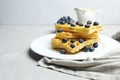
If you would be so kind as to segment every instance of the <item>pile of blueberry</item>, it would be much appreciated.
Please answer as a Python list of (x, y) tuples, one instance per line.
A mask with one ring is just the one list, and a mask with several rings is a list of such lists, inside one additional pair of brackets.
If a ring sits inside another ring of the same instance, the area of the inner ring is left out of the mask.
[[(89, 22), (88, 20), (85, 26), (85, 28), (89, 28), (92, 23), (93, 22), (89, 20)], [(100, 24), (98, 22), (94, 22), (93, 25), (96, 26)]]
[(64, 16), (58, 20), (57, 23), (62, 24), (68, 23), (69, 24), (72, 26), (75, 26), (74, 22), (76, 22), (69, 16)]
[[(85, 25), (81, 22), (80, 21), (76, 21), (76, 22), (69, 16), (64, 16), (58, 20), (57, 23), (59, 24), (63, 24), (67, 23), (71, 25), (71, 27), (75, 27), (75, 25), (79, 25), (81, 27)], [(85, 26), (85, 28), (89, 28), (92, 23), (93, 22), (89, 20), (89, 22), (88, 20)], [(93, 25), (96, 26), (100, 24), (98, 22), (94, 22)]]
[(92, 47), (88, 46), (85, 46), (83, 49), (83, 51), (88, 52), (93, 52), (95, 49), (96, 48), (98, 47), (98, 43), (96, 43), (98, 42), (94, 43)]
[[(98, 47), (98, 43), (96, 43), (98, 42), (94, 43), (92, 47), (89, 46), (85, 46), (83, 49), (84, 52), (93, 52), (95, 49), (96, 48)], [(59, 52), (62, 54), (66, 54), (66, 51), (67, 50), (63, 49)], [(72, 48), (76, 47), (75, 46), (74, 42), (76, 41), (72, 42), (71, 42), (70, 47)], [(82, 39), (79, 39), (79, 42), (81, 43), (84, 41)], [(66, 41), (62, 40), (63, 43), (65, 43), (67, 42), (67, 39), (64, 40)], [(70, 40), (72, 41), (72, 39)], [(82, 40), (82, 42), (80, 41)]]
[[(73, 48), (75, 47), (75, 43), (74, 45), (75, 39), (71, 39), (70, 42), (71, 42), (70, 47)], [(67, 38), (63, 38), (62, 41), (62, 43), (66, 43), (68, 41)], [(78, 43), (83, 43), (85, 41), (82, 39), (77, 40), (80, 42)]]
[[(88, 46), (85, 46), (83, 49), (83, 51), (88, 52), (93, 52), (95, 49), (96, 48), (98, 47), (98, 43), (96, 43), (98, 42), (94, 43), (92, 47)], [(71, 42), (70, 47), (72, 48), (76, 47), (75, 46), (74, 42), (75, 44), (75, 39), (71, 39), (70, 42)], [(69, 40), (67, 38), (63, 38), (62, 41), (62, 43), (65, 43)], [(61, 54), (65, 54), (66, 52), (63, 48), (60, 52)], [(83, 43), (84, 41), (84, 40), (80, 38), (79, 40), (78, 38), (79, 43)]]

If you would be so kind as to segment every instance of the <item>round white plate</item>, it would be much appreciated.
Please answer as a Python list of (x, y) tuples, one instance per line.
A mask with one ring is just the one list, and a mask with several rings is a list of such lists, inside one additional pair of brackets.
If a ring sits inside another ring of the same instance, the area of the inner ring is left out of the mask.
[(40, 37), (34, 40), (31, 44), (31, 46), (30, 46), (33, 51), (38, 54), (44, 56), (52, 58), (61, 59), (66, 59), (79, 60), (89, 58), (87, 57), (94, 58), (98, 58), (102, 56), (108, 52), (120, 46), (120, 44), (116, 41), (111, 38), (110, 38), (106, 36), (100, 35), (100, 40), (98, 48), (96, 48), (94, 52), (80, 52), (75, 54), (69, 55), (71, 54), (60, 54), (60, 52), (53, 49), (52, 50), (51, 44), (51, 40), (54, 36), (55, 38), (55, 34), (51, 34), (49, 35), (45, 35), (47, 36)]

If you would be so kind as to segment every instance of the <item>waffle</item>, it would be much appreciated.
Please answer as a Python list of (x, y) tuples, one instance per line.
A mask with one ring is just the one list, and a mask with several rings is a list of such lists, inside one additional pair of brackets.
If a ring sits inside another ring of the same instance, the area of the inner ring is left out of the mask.
[(62, 17), (57, 21), (55, 25), (56, 35), (53, 39), (52, 37), (51, 46), (52, 44), (52, 48), (57, 49), (63, 49), (59, 51), (61, 52), (60, 53), (64, 54), (65, 53), (69, 54), (73, 54), (78, 52), (82, 50), (83, 48), (83, 51), (87, 52), (88, 51), (93, 52), (95, 47), (96, 49), (98, 45), (97, 41), (98, 43), (99, 39), (99, 33), (98, 35), (99, 31), (101, 31), (103, 28), (103, 26), (97, 22), (95, 22), (97, 21), (93, 22), (89, 20), (88, 21), (83, 23), (83, 22), (78, 21), (74, 21), (73, 19), (68, 16), (64, 16)]
[(67, 23), (65, 24), (60, 25), (62, 24), (56, 24), (55, 27), (56, 30), (61, 29), (66, 32), (73, 32), (81, 34), (91, 34), (95, 32), (101, 31), (102, 29), (102, 25), (93, 26), (95, 25), (91, 24), (89, 28), (85, 28), (85, 23), (84, 26), (81, 26), (75, 25), (75, 27), (73, 27)]
[(73, 32), (75, 33), (71, 32), (59, 32), (61, 33), (57, 32), (56, 33), (56, 37), (58, 38), (62, 38), (60, 39), (65, 38), (97, 38), (98, 36), (98, 32), (95, 32), (91, 34), (81, 34), (77, 33)]
[(84, 42), (82, 43), (79, 42), (78, 39), (75, 39), (75, 42), (72, 44), (75, 44), (75, 47), (73, 48), (70, 47), (71, 41), (70, 43), (71, 39), (67, 39), (69, 40), (65, 43), (62, 42), (62, 39), (58, 38), (54, 37), (56, 38), (52, 38), (52, 48), (59, 49), (65, 49), (67, 53), (72, 54), (73, 54), (79, 51), (83, 48), (84, 48), (84, 46), (92, 45), (93, 44), (99, 41), (99, 36), (98, 38), (88, 39), (84, 39)]

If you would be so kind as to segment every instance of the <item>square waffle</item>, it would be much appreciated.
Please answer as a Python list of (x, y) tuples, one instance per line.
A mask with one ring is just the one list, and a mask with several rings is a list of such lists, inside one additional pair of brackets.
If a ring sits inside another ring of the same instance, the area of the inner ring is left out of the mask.
[[(62, 42), (62, 39), (56, 38), (57, 37), (53, 38), (52, 39), (52, 48), (59, 49), (65, 49), (68, 54), (73, 54), (79, 51), (85, 47), (86, 46), (91, 45), (99, 41), (99, 36), (98, 38), (88, 39), (84, 39), (84, 42), (80, 43), (78, 39), (77, 40), (76, 38), (74, 43), (71, 43), (71, 39), (67, 39), (67, 42), (65, 43)], [(74, 48), (69, 45), (73, 44), (76, 46)]]
[(99, 32), (98, 31), (102, 30), (102, 25), (98, 24), (100, 25), (95, 26), (92, 24), (91, 23), (89, 28), (85, 28), (85, 23), (83, 26), (75, 25), (74, 27), (67, 23), (65, 24), (60, 25), (62, 24), (56, 24), (55, 27), (56, 30), (61, 29), (66, 32), (73, 32), (81, 34), (87, 34), (85, 35), (90, 34), (91, 34), (95, 32)]
[(97, 38), (98, 36), (98, 32), (95, 32), (91, 34), (82, 34), (74, 32), (56, 32), (56, 37), (58, 38), (62, 38), (60, 39), (65, 38)]
[(89, 20), (88, 21), (83, 23), (83, 22), (78, 21), (74, 21), (73, 19), (68, 16), (63, 16), (63, 17), (59, 19), (55, 25), (56, 35), (54, 38), (52, 38), (51, 42), (52, 48), (57, 49), (63, 49), (60, 52), (60, 53), (65, 54), (65, 53), (72, 54), (76, 53), (82, 50), (82, 49), (86, 52), (91, 51), (89, 52), (93, 52), (95, 50), (93, 49), (98, 47), (98, 43), (97, 43), (99, 40), (99, 31), (101, 31), (103, 27), (102, 25), (95, 21), (96, 22), (93, 22)]

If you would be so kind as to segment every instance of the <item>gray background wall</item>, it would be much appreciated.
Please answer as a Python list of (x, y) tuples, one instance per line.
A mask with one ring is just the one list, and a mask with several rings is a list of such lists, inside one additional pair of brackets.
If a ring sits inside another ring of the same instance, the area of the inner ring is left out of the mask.
[(85, 8), (89, 8), (103, 10), (105, 14), (104, 20), (104, 24), (120, 24), (120, 0), (0, 0), (0, 24), (51, 24), (55, 23), (56, 20), (60, 17), (64, 15), (68, 15), (76, 19), (76, 14), (74, 10), (72, 9), (75, 7)]

